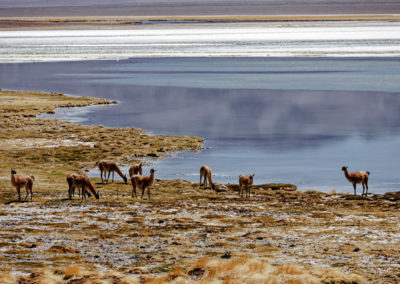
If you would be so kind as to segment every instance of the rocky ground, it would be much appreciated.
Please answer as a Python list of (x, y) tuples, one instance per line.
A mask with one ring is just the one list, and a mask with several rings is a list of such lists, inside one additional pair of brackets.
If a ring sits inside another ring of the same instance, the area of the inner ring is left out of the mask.
[[(104, 186), (98, 178), (92, 179), (101, 196), (99, 200), (92, 198), (82, 201), (78, 196), (68, 201), (65, 174), (90, 168), (99, 157), (118, 158), (121, 163), (128, 163), (149, 155), (165, 155), (157, 151), (163, 145), (167, 150), (194, 149), (201, 147), (201, 139), (188, 137), (148, 136), (138, 129), (111, 129), (70, 124), (65, 122), (30, 119), (31, 115), (44, 111), (40, 106), (28, 105), (36, 110), (20, 112), (21, 106), (13, 108), (6, 103), (15, 93), (2, 92), (0, 96), (1, 103), (0, 118), (1, 156), (0, 183), (0, 282), (25, 283), (92, 283), (98, 281), (106, 283), (175, 282), (241, 282), (288, 283), (400, 283), (400, 193), (388, 193), (384, 195), (370, 195), (366, 198), (349, 194), (289, 191), (290, 185), (254, 185), (251, 198), (246, 200), (238, 196), (237, 186), (217, 185), (217, 191), (200, 189), (199, 185), (182, 180), (157, 180), (153, 187), (151, 200), (131, 198), (131, 185), (118, 181)], [(35, 175), (33, 202), (17, 202), (16, 190), (10, 184), (10, 167), (15, 167), (18, 173)], [(31, 143), (29, 139), (72, 140), (73, 144), (48, 147)], [(21, 146), (22, 142), (12, 143), (13, 138), (29, 141)], [(134, 139), (138, 145), (127, 150)], [(84, 131), (85, 135), (76, 135)]]

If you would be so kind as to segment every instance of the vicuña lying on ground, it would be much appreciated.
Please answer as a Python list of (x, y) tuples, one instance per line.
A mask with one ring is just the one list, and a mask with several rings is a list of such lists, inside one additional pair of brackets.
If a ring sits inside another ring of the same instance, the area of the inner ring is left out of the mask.
[(148, 191), (148, 196), (150, 200), (150, 189), (153, 184), (154, 184), (155, 176), (155, 171), (156, 170), (152, 169), (150, 171), (150, 176), (133, 175), (131, 178), (132, 188), (133, 186), (132, 194), (132, 198), (134, 194), (137, 199), (136, 188), (142, 189), (141, 199), (142, 198), (143, 199), (144, 192), (147, 187)]
[(141, 162), (138, 164), (132, 165), (129, 169), (129, 176), (132, 177), (133, 175), (137, 175), (138, 174), (142, 175), (142, 162)]
[(252, 175), (240, 175), (239, 178), (239, 194), (242, 198), (243, 196), (243, 187), (246, 191), (246, 198), (249, 197), (250, 197), (250, 188), (253, 184), (253, 180), (254, 174)]
[(93, 184), (88, 177), (84, 174), (72, 174), (68, 180), (68, 178), (69, 174), (67, 177), (68, 184), (70, 185), (70, 181), (69, 180), (72, 180), (72, 184), (69, 189), (70, 200), (71, 199), (72, 189), (73, 191), (75, 187), (81, 188), (82, 192), (82, 199), (85, 199), (87, 194), (89, 198), (92, 194), (97, 198), (95, 199), (99, 199), (99, 193), (95, 188)]
[(26, 191), (25, 202), (27, 198), (30, 191), (31, 196), (31, 200), (32, 202), (33, 195), (32, 188), (34, 179), (34, 175), (28, 176), (16, 175), (16, 173), (15, 169), (11, 169), (11, 184), (16, 188), (18, 195), (18, 201), (21, 201), (20, 191), (21, 187), (25, 187)]
[[(111, 171), (112, 173), (112, 183), (114, 180), (114, 172), (117, 172), (127, 185), (127, 177), (124, 175), (119, 167), (114, 161), (110, 160), (100, 160), (95, 164), (98, 165), (101, 175), (102, 182), (104, 185), (104, 181), (105, 180), (107, 185), (110, 175)], [(103, 173), (104, 171), (104, 179), (103, 181)], [(108, 172), (108, 177), (107, 175)]]
[(368, 193), (368, 181), (370, 173), (369, 171), (360, 171), (354, 172), (350, 174), (348, 173), (347, 166), (343, 166), (342, 169), (343, 172), (344, 170), (344, 174), (347, 179), (350, 183), (352, 183), (354, 190), (354, 195), (356, 195), (356, 184), (361, 182), (363, 189), (362, 195), (364, 195), (364, 191), (366, 188), (366, 192), (365, 194), (367, 197)]
[(207, 187), (207, 178), (210, 184), (212, 189), (215, 189), (215, 186), (213, 182), (212, 181), (212, 171), (210, 167), (206, 165), (202, 165), (200, 169), (200, 187), (201, 189), (202, 177), (204, 177), (204, 189), (208, 188)]

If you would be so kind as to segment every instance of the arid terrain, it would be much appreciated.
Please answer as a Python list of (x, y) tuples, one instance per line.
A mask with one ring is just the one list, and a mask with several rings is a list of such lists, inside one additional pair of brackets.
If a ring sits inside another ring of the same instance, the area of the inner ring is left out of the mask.
[[(200, 189), (198, 184), (182, 180), (156, 180), (150, 200), (131, 198), (132, 186), (119, 180), (104, 186), (99, 178), (91, 179), (100, 193), (100, 199), (89, 198), (83, 201), (76, 195), (72, 201), (68, 199), (66, 177), (68, 173), (85, 171), (93, 168), (97, 160), (103, 158), (113, 159), (122, 164), (130, 164), (149, 156), (162, 157), (172, 151), (201, 149), (202, 138), (173, 136), (147, 136), (143, 130), (132, 128), (107, 128), (100, 126), (86, 126), (54, 120), (34, 119), (38, 113), (54, 112), (55, 107), (81, 106), (114, 103), (100, 99), (67, 97), (60, 94), (0, 91), (0, 98), (0, 203), (0, 283), (161, 283), (170, 281), (181, 283), (197, 282), (204, 283), (400, 283), (400, 193), (372, 194), (365, 198), (350, 194), (325, 193), (313, 191), (291, 191), (296, 187), (284, 184), (254, 185), (249, 200), (238, 197), (237, 186), (217, 184), (217, 191)], [(31, 174), (35, 176), (32, 202), (17, 202), (17, 194), (10, 182), (10, 168), (15, 168), (18, 174)]]

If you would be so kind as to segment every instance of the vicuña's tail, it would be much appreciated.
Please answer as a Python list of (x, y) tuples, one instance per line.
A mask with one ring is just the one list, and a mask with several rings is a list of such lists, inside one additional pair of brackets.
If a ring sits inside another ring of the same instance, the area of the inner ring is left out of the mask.
[(31, 180), (35, 180), (35, 179), (33, 175), (29, 176), (33, 179)]
[(370, 172), (368, 171), (365, 172), (369, 175), (370, 175)]

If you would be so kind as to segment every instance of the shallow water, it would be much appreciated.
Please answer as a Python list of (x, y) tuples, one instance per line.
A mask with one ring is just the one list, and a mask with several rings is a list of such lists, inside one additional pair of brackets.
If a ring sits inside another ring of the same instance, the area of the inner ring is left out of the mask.
[(23, 16), (27, 17), (44, 16), (140, 16), (169, 15), (171, 16), (182, 15), (186, 16), (191, 15), (284, 15), (293, 14), (297, 15), (330, 14), (380, 14), (387, 13), (392, 14), (399, 13), (400, 6), (396, 0), (365, 0), (361, 1), (345, 0), (275, 0), (271, 1), (257, 0), (239, 1), (241, 0), (208, 0), (204, 1), (190, 0), (137, 0), (133, 1), (119, 0), (54, 0), (50, 1), (46, 0), (2, 0), (0, 3), (0, 17), (19, 17)]
[(345, 179), (340, 169), (344, 165), (348, 165), (350, 170), (367, 170), (371, 171), (370, 192), (398, 191), (400, 187), (399, 167), (400, 123), (400, 58), (333, 59), (231, 58), (153, 58), (118, 61), (99, 61), (51, 63), (0, 64), (0, 83), (2, 88), (64, 92), (73, 95), (102, 97), (119, 100), (120, 104), (115, 106), (72, 110), (60, 109), (55, 116), (87, 124), (101, 124), (114, 127), (133, 126), (148, 130), (153, 133), (202, 136), (206, 138), (205, 149), (199, 153), (182, 153), (154, 164), (159, 178), (180, 178), (198, 181), (198, 171), (202, 164), (210, 164), (215, 174), (215, 181), (225, 183), (236, 183), (238, 174), (255, 173), (255, 183), (277, 182), (294, 183), (302, 190), (313, 189), (327, 191), (352, 192), (352, 187)]

